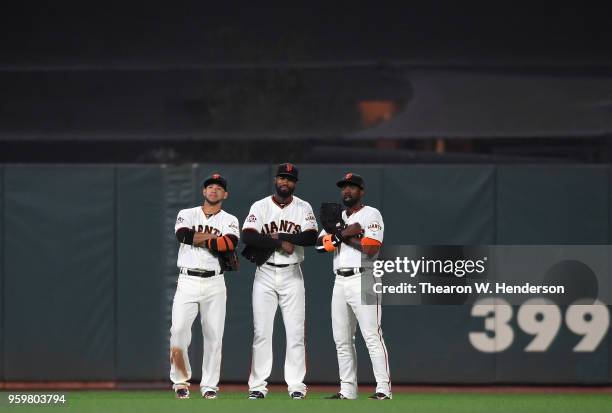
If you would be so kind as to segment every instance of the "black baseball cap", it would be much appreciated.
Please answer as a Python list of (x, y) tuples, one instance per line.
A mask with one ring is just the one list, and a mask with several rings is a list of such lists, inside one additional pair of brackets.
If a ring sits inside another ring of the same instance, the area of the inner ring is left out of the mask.
[(295, 181), (298, 181), (298, 169), (293, 164), (289, 163), (284, 163), (278, 166), (276, 175), (277, 177), (279, 176), (286, 177)]
[(365, 186), (364, 178), (357, 174), (351, 173), (347, 173), (341, 180), (337, 182), (337, 186), (341, 188), (347, 185), (348, 184), (352, 184), (357, 186), (364, 190)]
[(227, 180), (217, 173), (214, 173), (203, 182), (202, 187), (204, 188), (211, 184), (217, 184), (221, 186), (226, 192), (227, 190)]

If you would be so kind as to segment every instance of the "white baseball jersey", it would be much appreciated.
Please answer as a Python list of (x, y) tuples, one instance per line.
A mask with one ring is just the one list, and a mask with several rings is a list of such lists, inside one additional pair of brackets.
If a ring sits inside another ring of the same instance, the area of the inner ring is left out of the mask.
[[(253, 204), (243, 226), (243, 230), (248, 229), (253, 229), (265, 235), (275, 233), (295, 234), (310, 230), (318, 231), (316, 219), (313, 213), (311, 205), (307, 202), (293, 195), (291, 202), (281, 207), (274, 199), (272, 195), (258, 201)], [(304, 250), (302, 246), (296, 245), (294, 251), (290, 256), (283, 252), (275, 251), (268, 261), (277, 264), (293, 264), (302, 262), (304, 259)]]
[[(236, 217), (222, 210), (207, 218), (203, 211), (201, 206), (182, 210), (178, 214), (175, 226), (175, 232), (182, 228), (188, 228), (200, 232), (210, 233), (217, 236), (228, 235), (233, 235), (240, 238), (239, 222)], [(218, 259), (206, 248), (183, 244), (181, 243), (179, 249), (177, 263), (178, 268), (185, 268), (212, 271), (210, 270), (220, 271), (220, 267)]]
[[(373, 239), (382, 243), (384, 234), (384, 224), (382, 216), (377, 209), (369, 206), (365, 206), (348, 217), (345, 209), (342, 213), (343, 220), (348, 225), (359, 223), (364, 232), (362, 236)], [(372, 268), (378, 254), (370, 258), (365, 254), (349, 245), (343, 243), (338, 246), (334, 252), (333, 265), (334, 270), (345, 268)], [(324, 230), (319, 234), (322, 236), (328, 233)]]

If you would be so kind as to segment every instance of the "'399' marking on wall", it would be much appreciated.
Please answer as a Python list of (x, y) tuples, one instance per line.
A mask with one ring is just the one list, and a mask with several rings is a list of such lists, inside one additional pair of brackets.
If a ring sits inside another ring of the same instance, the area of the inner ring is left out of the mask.
[[(486, 298), (476, 302), (472, 308), (471, 314), (473, 317), (484, 318), (484, 331), (473, 331), (469, 333), (469, 340), (473, 347), (479, 351), (486, 353), (495, 353), (502, 352), (511, 347), (515, 337), (515, 332), (510, 323), (513, 317), (514, 309), (506, 300), (499, 298)], [(525, 352), (546, 352), (558, 334), (563, 322), (563, 318), (560, 307), (545, 299), (539, 298), (534, 298), (527, 301), (519, 307), (516, 315), (519, 328), (524, 332), (535, 337), (524, 349)], [(587, 301), (579, 300), (568, 306), (565, 316), (565, 323), (569, 330), (582, 338), (573, 348), (573, 352), (591, 352), (595, 351), (607, 333), (610, 321), (609, 311), (607, 306), (598, 301), (589, 300), (587, 304), (580, 304)]]

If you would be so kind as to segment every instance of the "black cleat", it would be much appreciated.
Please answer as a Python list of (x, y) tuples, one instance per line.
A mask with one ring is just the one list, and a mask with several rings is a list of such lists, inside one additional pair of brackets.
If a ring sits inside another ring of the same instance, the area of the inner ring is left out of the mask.
[(331, 396), (325, 398), (328, 399), (333, 400), (344, 399), (349, 399), (343, 395), (344, 394), (338, 393)]
[(297, 392), (292, 392), (290, 396), (292, 400), (293, 399), (298, 400), (305, 399), (305, 394), (301, 392), (299, 392), (295, 391)]
[(202, 396), (203, 398), (208, 399), (217, 399), (217, 392), (213, 391), (207, 391), (202, 394)]
[(176, 397), (178, 399), (188, 399), (190, 398), (189, 391), (188, 389), (184, 388), (180, 388), (175, 391)]
[(251, 400), (264, 399), (265, 397), (265, 396), (262, 392), (258, 391), (253, 391), (249, 393), (248, 399)]
[(383, 400), (387, 400), (392, 399), (392, 398), (391, 394), (388, 395), (384, 393), (383, 393), (378, 392), (368, 397), (368, 399)]

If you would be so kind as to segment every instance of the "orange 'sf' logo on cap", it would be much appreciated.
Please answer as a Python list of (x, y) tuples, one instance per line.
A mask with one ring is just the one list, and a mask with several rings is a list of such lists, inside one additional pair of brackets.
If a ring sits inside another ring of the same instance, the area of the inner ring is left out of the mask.
[(287, 163), (286, 165), (286, 169), (289, 173), (290, 172), (293, 170), (293, 165), (291, 163)]
[(345, 177), (345, 180), (348, 180), (352, 178), (353, 174), (351, 173), (347, 173)]
[(214, 179), (219, 179), (220, 177), (220, 175), (218, 174), (213, 174), (212, 177)]

